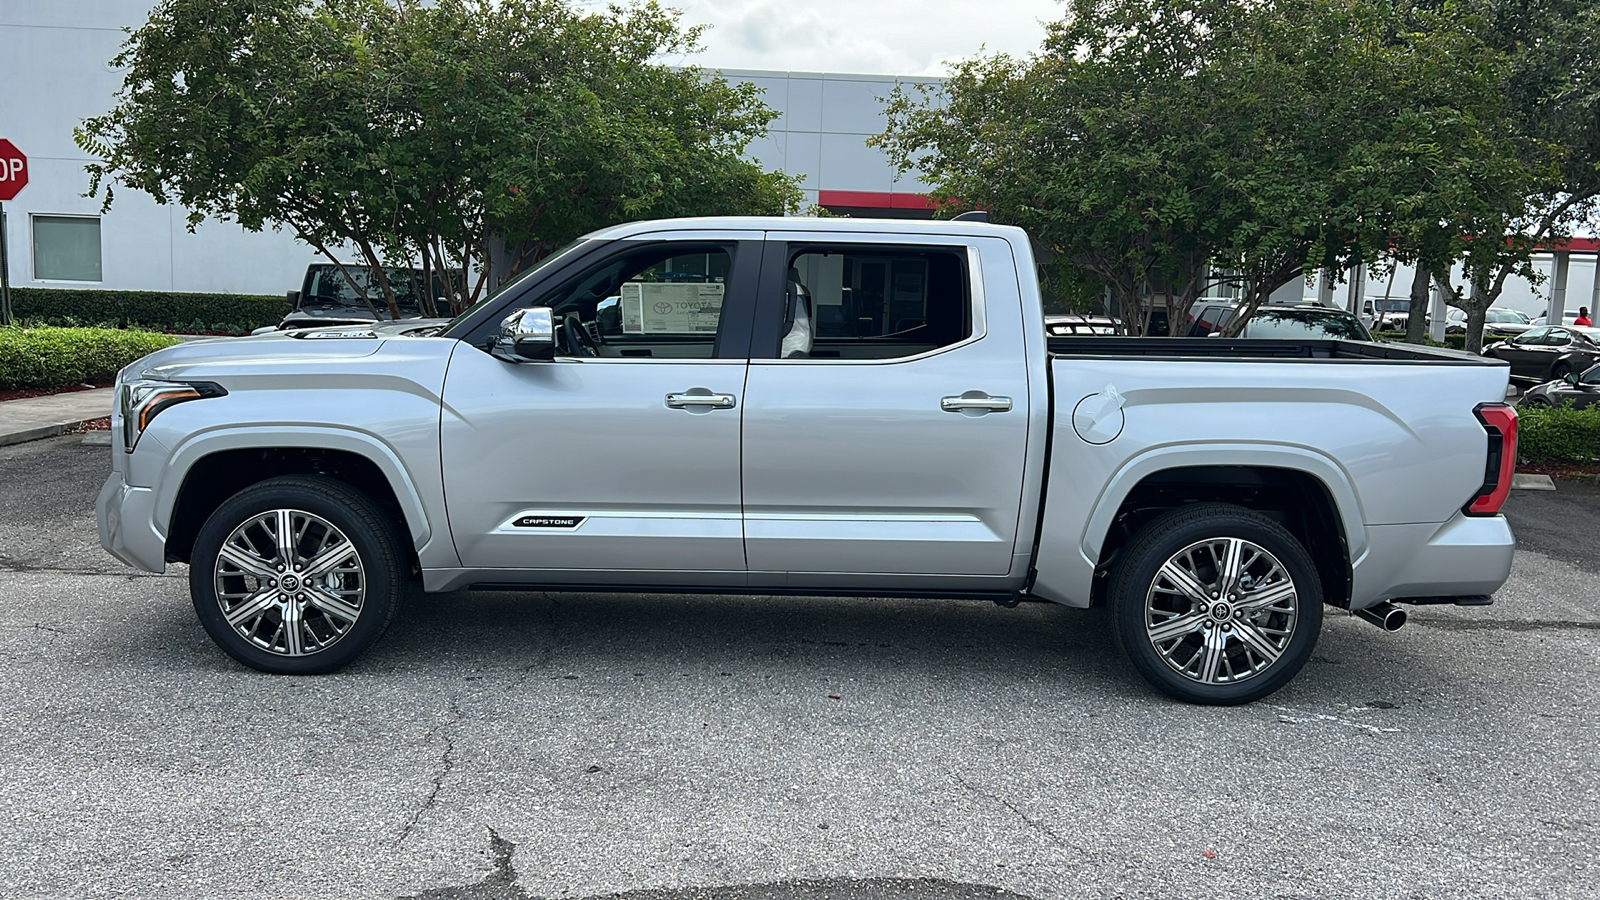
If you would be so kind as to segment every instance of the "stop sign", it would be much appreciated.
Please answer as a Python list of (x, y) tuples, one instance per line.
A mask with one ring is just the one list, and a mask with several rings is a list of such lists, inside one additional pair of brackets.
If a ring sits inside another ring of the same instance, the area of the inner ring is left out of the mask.
[(25, 155), (8, 140), (0, 138), (0, 201), (12, 200), (28, 181), (27, 161)]

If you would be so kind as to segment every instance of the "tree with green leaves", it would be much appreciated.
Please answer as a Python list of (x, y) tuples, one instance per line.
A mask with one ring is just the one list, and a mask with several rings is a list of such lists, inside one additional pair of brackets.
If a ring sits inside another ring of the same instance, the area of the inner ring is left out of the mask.
[(1474, 32), (1443, 11), (1414, 12), (1380, 0), (1071, 0), (1065, 19), (1050, 26), (1042, 52), (1026, 60), (997, 56), (959, 62), (942, 90), (917, 96), (898, 91), (889, 105), (890, 125), (879, 141), (902, 169), (921, 168), (949, 205), (987, 208), (996, 219), (1022, 225), (1059, 255), (1101, 280), (1130, 331), (1141, 332), (1146, 294), (1160, 297), (1171, 322), (1178, 322), (1205, 288), (1207, 267), (1236, 273), (1246, 308), (1235, 329), (1275, 290), (1320, 268), (1341, 269), (1391, 253), (1395, 233), (1451, 213), (1449, 198), (1465, 191), (1450, 166), (1431, 166), (1458, 145), (1472, 149), (1477, 110), (1495, 108), (1495, 57)]
[(1465, 222), (1462, 257), (1466, 276), (1465, 290), (1444, 285), (1468, 316), (1466, 348), (1481, 350), (1485, 312), (1498, 299), (1508, 278), (1515, 274), (1539, 281), (1532, 259), (1544, 248), (1560, 246), (1577, 231), (1600, 223), (1600, 8), (1588, 0), (1469, 0), (1444, 5), (1472, 15), (1486, 41), (1508, 60), (1503, 84), (1507, 115), (1503, 140), (1518, 151), (1511, 186), (1516, 201), (1490, 206), (1486, 215)]
[(90, 193), (124, 186), (188, 208), (191, 229), (208, 216), (235, 220), (249, 230), (283, 227), (338, 264), (347, 248), (371, 269), (391, 316), (399, 314), (383, 265), (423, 265), (441, 275), (458, 309), (479, 299), (487, 288), (490, 256), (504, 254), (514, 272), (589, 230), (622, 221), (674, 215), (777, 214), (797, 209), (800, 193), (791, 177), (764, 171), (741, 154), (775, 116), (750, 85), (733, 85), (694, 67), (672, 68), (656, 60), (698, 50), (700, 33), (652, 0), (592, 14), (561, 0), (162, 0), (113, 62), (127, 71), (113, 110), (84, 122), (75, 137), (98, 161), (90, 165)]

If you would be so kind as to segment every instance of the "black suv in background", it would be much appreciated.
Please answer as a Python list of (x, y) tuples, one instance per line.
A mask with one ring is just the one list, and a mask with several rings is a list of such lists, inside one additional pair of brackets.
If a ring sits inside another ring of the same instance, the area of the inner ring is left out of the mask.
[[(1370, 333), (1356, 316), (1343, 310), (1308, 304), (1304, 305), (1273, 305), (1260, 307), (1246, 324), (1240, 336), (1250, 338), (1373, 340)], [(1191, 310), (1187, 328), (1183, 333), (1190, 337), (1211, 335), (1224, 332), (1239, 313), (1239, 305), (1232, 302), (1201, 302)]]
[[(370, 266), (351, 264), (342, 267), (329, 263), (316, 263), (308, 266), (300, 290), (287, 292), (290, 311), (278, 325), (258, 329), (253, 333), (331, 326), (368, 324), (374, 322), (373, 309), (383, 321), (389, 318), (386, 302)], [(423, 270), (419, 268), (387, 267), (384, 272), (396, 292), (397, 305), (402, 319), (422, 318), (423, 313), (416, 294), (423, 281)], [(452, 315), (447, 297), (450, 293), (442, 279), (435, 277), (433, 294), (439, 315), (446, 318)], [(362, 299), (361, 288), (365, 289), (371, 305)]]

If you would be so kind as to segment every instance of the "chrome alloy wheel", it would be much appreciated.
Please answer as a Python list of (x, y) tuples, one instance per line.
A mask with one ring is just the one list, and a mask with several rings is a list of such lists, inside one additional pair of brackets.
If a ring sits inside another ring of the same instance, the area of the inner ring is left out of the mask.
[(1300, 616), (1297, 591), (1293, 579), (1277, 558), (1263, 547), (1238, 537), (1207, 539), (1188, 545), (1171, 556), (1159, 569), (1146, 596), (1144, 613), (1146, 636), (1166, 665), (1189, 680), (1214, 685), (1237, 683), (1268, 670), (1283, 654), (1291, 641)]
[(311, 655), (330, 647), (347, 633), (361, 615), (367, 584), (362, 559), (347, 536), (324, 518), (300, 510), (278, 509), (256, 514), (235, 528), (223, 543), (214, 566), (215, 594), (225, 620), (240, 636), (261, 649), (274, 654), (294, 657)]

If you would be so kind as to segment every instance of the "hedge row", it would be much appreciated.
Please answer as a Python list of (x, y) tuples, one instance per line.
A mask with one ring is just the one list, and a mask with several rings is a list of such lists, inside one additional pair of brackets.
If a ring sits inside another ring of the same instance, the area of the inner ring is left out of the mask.
[(90, 290), (42, 288), (12, 288), (13, 314), (18, 321), (61, 326), (104, 326), (120, 328), (140, 328), (164, 332), (246, 334), (254, 328), (277, 324), (288, 310), (284, 296), (143, 291)]
[(1593, 464), (1600, 460), (1600, 405), (1581, 408), (1565, 406), (1554, 408), (1520, 408), (1519, 413), (1518, 456), (1533, 462), (1552, 463)]
[(178, 343), (178, 339), (165, 334), (104, 328), (0, 327), (0, 390), (29, 389), (50, 389), (109, 378), (126, 365), (156, 350)]

